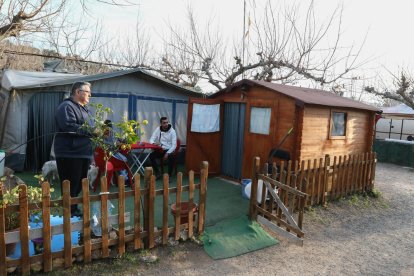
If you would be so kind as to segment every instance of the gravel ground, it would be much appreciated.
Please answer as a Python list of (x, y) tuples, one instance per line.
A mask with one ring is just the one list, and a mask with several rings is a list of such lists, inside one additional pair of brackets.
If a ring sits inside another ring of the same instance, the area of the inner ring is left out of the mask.
[(380, 191), (381, 195), (378, 199), (359, 197), (353, 197), (329, 204), (327, 209), (315, 208), (306, 213), (304, 223), (305, 237), (304, 246), (295, 245), (284, 239), (279, 245), (236, 257), (215, 261), (205, 254), (202, 248), (192, 243), (185, 243), (167, 252), (159, 252), (160, 262), (147, 268), (128, 272), (158, 275), (266, 275), (390, 275), (414, 275), (414, 169), (402, 167), (390, 164), (379, 163), (377, 167), (375, 188)]
[(190, 242), (182, 243), (174, 247), (159, 248), (150, 252), (159, 256), (159, 261), (153, 264), (139, 265), (133, 261), (123, 262), (119, 270), (105, 271), (101, 268), (100, 272), (92, 271), (85, 266), (79, 267), (76, 274), (84, 274), (161, 275), (414, 275), (414, 169), (402, 167), (390, 164), (379, 163), (377, 167), (375, 188), (381, 193), (379, 198), (356, 196), (330, 203), (326, 209), (319, 207), (314, 208), (305, 213), (304, 225), (305, 237), (303, 246), (296, 245), (286, 240), (280, 239), (280, 244), (241, 256), (227, 259), (214, 261), (208, 256), (200, 246)]

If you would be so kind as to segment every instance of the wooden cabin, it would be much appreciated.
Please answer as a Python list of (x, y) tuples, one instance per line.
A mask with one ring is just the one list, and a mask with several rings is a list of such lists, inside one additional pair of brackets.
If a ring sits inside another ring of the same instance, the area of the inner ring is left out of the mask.
[(316, 158), (321, 158), (328, 154), (332, 156), (364, 153), (371, 152), (374, 134), (375, 115), (379, 109), (326, 91), (251, 80), (242, 80), (227, 88), (216, 93), (205, 99), (190, 98), (188, 107), (186, 165), (187, 170), (198, 170), (198, 165), (203, 160), (209, 160), (209, 172), (226, 176), (236, 179), (247, 178), (251, 177), (252, 161), (255, 156), (259, 156), (263, 160), (268, 160), (269, 153), (273, 148), (278, 148), (288, 152), (291, 160), (306, 160)]

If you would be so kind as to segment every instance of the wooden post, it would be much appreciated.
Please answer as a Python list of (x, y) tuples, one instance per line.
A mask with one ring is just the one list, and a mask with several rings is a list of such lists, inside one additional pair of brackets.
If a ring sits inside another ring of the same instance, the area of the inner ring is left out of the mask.
[[(149, 219), (148, 215), (149, 211), (149, 190), (151, 179), (152, 174), (153, 176), (153, 171), (152, 167), (146, 167), (144, 173), (144, 188), (146, 192), (146, 194), (144, 194), (143, 213), (144, 218), (143, 219), (143, 229), (148, 233), (149, 227)], [(145, 245), (147, 249), (149, 244), (148, 239), (148, 234), (147, 236), (144, 240)]]
[[(275, 179), (276, 172), (277, 168), (276, 170), (276, 164), (274, 161), (272, 164), (272, 172), (270, 176), (267, 172), (267, 175), (273, 179)], [(271, 196), (271, 200), (269, 201), (268, 208), (268, 212), (269, 210), (270, 214), (272, 214), (274, 207), (274, 201)], [(270, 167), (270, 164), (269, 165)]]
[[(5, 229), (5, 208), (2, 203), (1, 205), (0, 203), (0, 263), (2, 264), (0, 267), (0, 275), (3, 276), (7, 275), (7, 271), (6, 252)], [(3, 202), (3, 184), (4, 183), (0, 182), (0, 202)]]
[(345, 193), (347, 195), (351, 194), (352, 176), (352, 169), (353, 155), (349, 154), (348, 157), (347, 169)]
[(322, 202), (322, 194), (321, 196), (322, 191), (324, 176), (323, 178), (324, 169), (323, 158), (320, 158), (319, 161), (319, 166), (317, 170), (318, 177), (317, 180), (317, 186), (315, 187), (316, 191), (317, 199), (317, 204), (323, 203)]
[(328, 153), (326, 156), (325, 154), (325, 159), (324, 166), (325, 164), (324, 170), (324, 174), (323, 189), (322, 188), (323, 192), (322, 203), (325, 208), (327, 206), (326, 201), (327, 203), (328, 187), (329, 174), (330, 164), (330, 157)]
[(257, 202), (257, 197), (258, 179), (260, 168), (260, 159), (259, 157), (255, 157), (253, 161), (253, 173), (250, 200), (249, 216), (250, 220), (257, 220), (257, 211), (256, 207), (258, 203)]
[(354, 193), (354, 187), (355, 165), (355, 160), (356, 156), (354, 155), (351, 156), (350, 173), (349, 171), (350, 177), (349, 192), (350, 194)]
[(117, 182), (118, 184), (118, 190), (119, 194), (118, 201), (118, 215), (119, 235), (119, 240), (118, 251), (119, 255), (123, 255), (125, 252), (125, 180), (123, 176), (118, 176)]
[(181, 205), (182, 185), (182, 174), (180, 171), (177, 175), (177, 185), (176, 200), (176, 204), (175, 223), (175, 240), (179, 240), (180, 234), (180, 228), (181, 220), (180, 222), (181, 214)]
[(342, 172), (341, 189), (341, 194), (342, 196), (346, 196), (346, 189), (345, 191), (346, 184), (347, 168), (347, 164), (348, 160), (346, 155), (344, 155), (342, 166)]
[(311, 191), (312, 180), (311, 177), (312, 176), (311, 171), (311, 160), (309, 159), (307, 163), (307, 177), (306, 175), (307, 180), (307, 184), (306, 191), (305, 191), (309, 196), (308, 195), (309, 201), (309, 203), (307, 198), (305, 205), (312, 204), (311, 199), (312, 201), (312, 194), (308, 191)]
[(371, 171), (370, 186), (370, 190), (373, 190), (375, 181), (376, 167), (377, 160), (376, 158), (376, 154), (377, 153), (373, 152), (372, 157), (373, 159)]
[(370, 189), (370, 180), (371, 176), (372, 162), (372, 155), (371, 153), (367, 153), (368, 158), (367, 159), (367, 172), (365, 182), (366, 183), (365, 187), (365, 191), (371, 190)]
[(42, 188), (42, 209), (43, 231), (43, 268), (44, 272), (48, 272), (52, 271), (52, 265), (51, 244), (51, 240), (52, 236), (51, 235), (50, 212), (50, 186), (48, 182), (44, 182), (41, 184)]
[[(288, 162), (287, 170), (286, 183), (284, 183), (288, 186), (291, 186), (291, 179), (292, 171), (291, 173), (292, 167), (291, 169), (292, 164), (290, 159)], [(287, 191), (285, 191), (284, 196), (284, 203), (288, 208), (288, 209), (290, 208), (289, 203), (289, 192)]]
[(89, 191), (89, 182), (86, 178), (82, 180), (82, 194), (83, 216), (83, 233), (84, 255), (84, 262), (86, 263), (90, 263), (92, 259), (91, 256), (92, 247), (91, 240), (90, 208)]
[(363, 189), (361, 190), (366, 191), (367, 189), (368, 184), (367, 182), (368, 176), (367, 178), (368, 173), (369, 161), (369, 153), (366, 153), (365, 156), (364, 170), (363, 179)]
[(21, 259), (22, 275), (26, 275), (30, 274), (30, 270), (29, 247), (29, 234), (28, 213), (29, 215), (28, 209), (27, 186), (23, 184), (19, 184), (19, 204), (20, 232), (21, 254)]
[(360, 156), (360, 160), (358, 170), (358, 191), (362, 191), (362, 186), (363, 186), (362, 182), (363, 176), (364, 158), (364, 154), (361, 154)]
[(303, 192), (306, 193), (306, 185), (304, 181), (305, 173), (305, 162), (303, 159), (301, 162), (300, 169), (299, 181), (297, 185), (298, 189)]
[(203, 161), (201, 165), (201, 170), (199, 198), (199, 205), (198, 226), (198, 234), (200, 234), (204, 232), (205, 219), (206, 203), (207, 189), (208, 169), (209, 165), (207, 161)]
[(338, 163), (337, 181), (337, 194), (340, 198), (342, 195), (342, 183), (343, 169), (342, 156), (339, 156)]
[(337, 197), (337, 172), (338, 174), (337, 167), (337, 156), (334, 156), (333, 163), (332, 181), (331, 184), (331, 200), (336, 199)]
[(168, 241), (168, 218), (169, 194), (169, 190), (168, 175), (164, 175), (163, 188), (163, 217), (162, 236), (162, 241), (163, 245), (166, 245)]
[(315, 184), (317, 181), (317, 159), (314, 159), (312, 171), (312, 177), (311, 194), (311, 205), (314, 205), (315, 197)]
[(189, 203), (188, 226), (188, 237), (191, 238), (193, 237), (193, 232), (194, 218), (194, 214), (192, 206), (193, 206), (194, 198), (194, 173), (195, 172), (191, 171), (189, 173)]
[(102, 176), (101, 181), (101, 191), (100, 195), (101, 203), (101, 218), (102, 240), (102, 257), (105, 258), (109, 257), (109, 245), (108, 224), (108, 191), (107, 180), (105, 176)]
[(151, 175), (149, 190), (148, 205), (149, 209), (148, 210), (148, 238), (147, 240), (149, 249), (153, 248), (155, 244), (154, 229), (154, 222), (155, 194), (155, 176)]
[[(285, 179), (286, 174), (285, 167), (283, 159), (280, 163), (280, 170), (279, 181), (284, 184), (286, 184), (286, 177)], [(282, 201), (284, 200), (285, 194), (286, 193), (285, 189), (279, 189), (279, 196)], [(278, 208), (276, 213), (278, 218), (280, 219), (282, 216), (282, 209), (280, 208)], [(277, 225), (280, 226), (279, 222)], [(257, 212), (256, 210), (256, 214), (257, 216)]]
[[(301, 197), (303, 196), (300, 196), (299, 205), (298, 224), (298, 226), (301, 230), (302, 228), (303, 219), (304, 213), (304, 209), (307, 203), (307, 196)], [(305, 172), (304, 167), (305, 169), (305, 162), (306, 161), (302, 160), (301, 167), (301, 175), (300, 179), (301, 191), (305, 193), (306, 193), (307, 188), (306, 187), (306, 181), (303, 181), (304, 176)], [(310, 162), (307, 163), (310, 164)], [(308, 170), (309, 172), (309, 167)]]
[(140, 177), (139, 174), (134, 177), (134, 230), (134, 249), (137, 250), (141, 248), (141, 229), (140, 224), (141, 224), (140, 220), (141, 208), (140, 200), (141, 196)]
[(71, 206), (70, 187), (70, 183), (68, 180), (64, 180), (62, 184), (63, 206), (63, 218), (64, 240), (64, 250), (65, 268), (69, 268), (72, 264), (72, 256), (71, 233), (71, 226), (70, 222), (71, 212)]

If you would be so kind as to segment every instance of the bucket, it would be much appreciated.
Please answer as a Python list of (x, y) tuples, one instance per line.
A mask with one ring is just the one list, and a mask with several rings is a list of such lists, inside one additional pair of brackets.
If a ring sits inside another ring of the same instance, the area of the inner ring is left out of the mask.
[(4, 171), (5, 157), (5, 152), (2, 150), (0, 150), (0, 177), (4, 175)]
[(252, 181), (251, 179), (243, 179), (241, 180), (242, 190), (242, 197), (246, 199), (249, 199), (250, 197), (251, 196), (247, 195), (245, 189), (247, 185), (251, 185)]
[[(260, 203), (261, 203), (262, 199), (262, 188), (264, 184), (263, 185), (263, 180), (259, 179), (258, 181), (257, 196), (257, 202)], [(245, 191), (246, 199), (250, 199), (251, 191), (251, 183), (247, 185), (246, 184)], [(266, 187), (265, 191), (266, 195), (266, 199), (268, 199), (268, 191)]]

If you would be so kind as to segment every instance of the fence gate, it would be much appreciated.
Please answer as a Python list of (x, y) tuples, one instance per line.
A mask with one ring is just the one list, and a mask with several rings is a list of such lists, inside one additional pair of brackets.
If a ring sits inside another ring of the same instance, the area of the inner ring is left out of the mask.
[[(260, 158), (256, 157), (254, 161), (254, 175), (251, 192), (250, 201), (250, 218), (257, 221), (276, 233), (289, 238), (302, 245), (304, 234), (302, 227), (304, 210), (307, 194), (300, 191), (304, 182), (303, 175), (298, 177), (297, 173), (292, 173), (290, 160), (287, 165), (287, 170), (282, 170), (279, 174), (276, 166), (273, 166), (271, 175), (268, 174), (268, 167), (266, 163), (262, 173), (260, 173)], [(283, 161), (279, 167), (284, 168)], [(297, 172), (297, 168), (293, 171)]]

